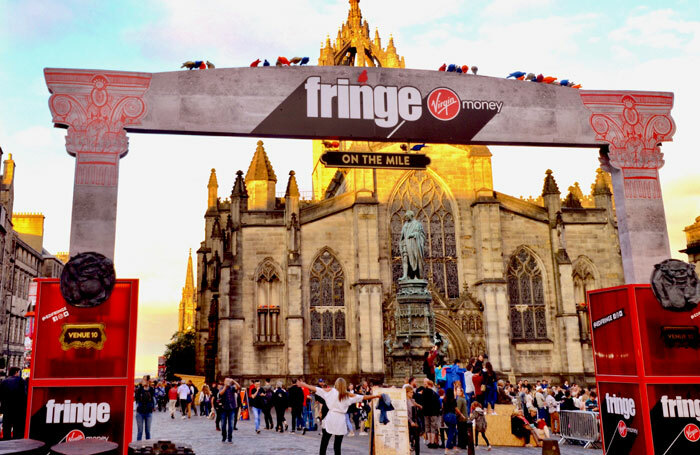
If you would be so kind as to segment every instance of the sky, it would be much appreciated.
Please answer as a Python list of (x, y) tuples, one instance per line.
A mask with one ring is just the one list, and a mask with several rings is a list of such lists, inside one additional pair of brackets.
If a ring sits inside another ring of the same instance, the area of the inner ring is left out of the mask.
[[(186, 60), (211, 60), (219, 68), (246, 66), (259, 57), (274, 61), (277, 56), (308, 56), (315, 62), (327, 34), (333, 38), (347, 17), (348, 0), (165, 1), (155, 0), (97, 2), (86, 0), (0, 0), (0, 129), (0, 147), (17, 162), (14, 212), (42, 212), (46, 215), (44, 245), (51, 252), (68, 250), (74, 165), (64, 146), (65, 130), (52, 128), (43, 67), (86, 68), (152, 72), (175, 71)], [(398, 51), (410, 69), (436, 69), (445, 62), (479, 66), (479, 74), (502, 77), (517, 70), (576, 80), (586, 89), (628, 89), (675, 92), (673, 115), (677, 129), (673, 141), (663, 145), (666, 162), (660, 173), (672, 252), (675, 258), (688, 259), (677, 251), (685, 247), (684, 229), (700, 214), (700, 152), (692, 134), (700, 126), (696, 111), (700, 98), (695, 77), (700, 71), (700, 2), (696, 0), (641, 1), (461, 0), (362, 0), (359, 4), (372, 32), (378, 27), (384, 44), (392, 33)], [(185, 279), (188, 250), (196, 251), (203, 239), (209, 170), (216, 167), (221, 198), (228, 196), (237, 170), (247, 170), (258, 139), (130, 134), (129, 154), (121, 161), (115, 263), (118, 278), (140, 278), (137, 373), (155, 373), (158, 357), (177, 328), (177, 309)], [(495, 190), (516, 196), (540, 195), (545, 170), (551, 168), (563, 194), (576, 180), (587, 193), (598, 166), (597, 151), (590, 149), (491, 147)], [(311, 191), (311, 145), (309, 141), (265, 139), (265, 147), (279, 180), (276, 191), (284, 192), (288, 171), (295, 170), (301, 192)]]

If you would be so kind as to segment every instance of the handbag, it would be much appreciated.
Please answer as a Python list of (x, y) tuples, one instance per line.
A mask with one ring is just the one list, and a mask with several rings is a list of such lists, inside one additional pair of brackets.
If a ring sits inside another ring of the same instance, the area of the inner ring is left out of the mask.
[(483, 394), (486, 390), (486, 386), (482, 384), (480, 387), (480, 390)]

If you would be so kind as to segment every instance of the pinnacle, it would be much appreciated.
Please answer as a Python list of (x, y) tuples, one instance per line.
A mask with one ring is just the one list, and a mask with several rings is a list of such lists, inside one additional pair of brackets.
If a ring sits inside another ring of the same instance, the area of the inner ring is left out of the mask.
[(263, 142), (258, 140), (256, 150), (245, 178), (247, 182), (254, 181), (272, 181), (276, 183), (277, 179), (271, 164), (263, 146)]
[(208, 187), (216, 186), (218, 189), (218, 180), (217, 182), (216, 172), (214, 168), (212, 168), (211, 171), (210, 177), (208, 183)]
[(595, 182), (592, 186), (592, 191), (593, 195), (608, 195), (608, 196), (612, 194), (608, 185), (608, 184), (605, 172), (599, 167), (596, 171), (596, 178)]
[(295, 176), (295, 172), (292, 170), (289, 174), (289, 178), (285, 194), (285, 197), (299, 197), (300, 195), (298, 187)]
[(546, 176), (544, 181), (544, 185), (542, 195), (543, 196), (550, 194), (560, 194), (560, 192), (556, 182), (552, 174), (553, 174), (552, 169), (546, 169)]

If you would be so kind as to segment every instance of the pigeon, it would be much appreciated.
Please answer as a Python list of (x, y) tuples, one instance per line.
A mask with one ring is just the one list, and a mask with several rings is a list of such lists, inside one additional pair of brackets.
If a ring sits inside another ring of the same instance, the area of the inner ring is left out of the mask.
[(454, 64), (450, 64), (447, 69), (447, 72), (455, 72), (456, 70), (456, 65)]
[(525, 76), (524, 74), (523, 76), (521, 76), (515, 79), (522, 81), (523, 79), (524, 81)]
[(280, 66), (284, 65), (286, 66), (290, 66), (290, 61), (284, 57), (280, 56), (279, 56), (276, 63), (276, 66)]
[(542, 80), (543, 83), (550, 84), (557, 80), (557, 78), (555, 77), (547, 76), (549, 77), (544, 77)]
[(309, 63), (309, 57), (303, 57), (300, 63), (300, 65), (304, 65)]
[(579, 89), (583, 86), (580, 84), (575, 84), (577, 85), (572, 85), (572, 88)]
[(302, 58), (300, 57), (294, 57), (288, 61), (292, 64), (299, 64), (301, 62)]
[(262, 62), (260, 61), (262, 60), (258, 59), (254, 61), (250, 64), (250, 67), (258, 67), (258, 65)]
[(460, 72), (464, 73), (468, 73), (469, 69), (469, 66), (467, 65), (463, 65), (461, 68), (462, 71)]
[(404, 151), (404, 152), (407, 151), (407, 144), (401, 144), (400, 147), (400, 149)]
[(428, 146), (424, 143), (425, 144), (419, 144), (415, 145), (412, 147), (411, 148), (412, 151), (421, 151), (422, 147), (423, 148)]
[(463, 71), (461, 67), (457, 66), (455, 70), (455, 72), (459, 73), (463, 73)]
[(206, 63), (207, 69), (215, 69), (215, 65), (209, 61), (207, 59)]
[(446, 71), (447, 65), (448, 64), (443, 63), (443, 64), (438, 70), (438, 71), (442, 71), (442, 72)]
[(263, 66), (268, 67), (270, 66), (270, 64), (268, 60), (266, 59), (265, 58), (263, 65)]
[(472, 66), (471, 69), (474, 75), (476, 75), (478, 71), (478, 67), (476, 66)]
[(525, 76), (525, 80), (531, 81), (535, 81), (536, 77), (534, 73), (528, 73), (526, 77)]
[(544, 78), (545, 77), (541, 74), (540, 74), (536, 77), (535, 81), (538, 82), (542, 82)]
[(361, 74), (359, 76), (357, 80), (357, 82), (363, 85), (367, 82), (368, 79), (367, 70), (363, 70)]
[(567, 86), (569, 84), (569, 80), (568, 79), (564, 79), (559, 82), (559, 85), (563, 86)]
[(195, 63), (191, 61), (187, 61), (182, 64), (181, 68), (187, 68), (190, 70), (194, 69), (194, 67)]
[(512, 77), (516, 79), (526, 75), (526, 73), (521, 71), (516, 71), (507, 76), (507, 78), (511, 78)]

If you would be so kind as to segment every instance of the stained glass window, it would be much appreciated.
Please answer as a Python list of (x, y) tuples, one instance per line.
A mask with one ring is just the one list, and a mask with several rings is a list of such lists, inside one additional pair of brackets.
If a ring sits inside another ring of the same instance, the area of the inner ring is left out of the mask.
[(324, 250), (312, 264), (310, 274), (310, 327), (311, 339), (318, 340), (345, 340), (345, 329), (344, 274), (339, 261), (328, 250)]
[(547, 330), (542, 271), (533, 255), (527, 249), (522, 248), (510, 258), (507, 271), (507, 282), (510, 311), (511, 330), (513, 339), (520, 340), (530, 340), (547, 339)]
[(457, 253), (454, 216), (448, 196), (438, 182), (425, 171), (411, 171), (409, 175), (400, 186), (390, 205), (390, 227), (393, 281), (397, 282), (402, 274), (402, 264), (399, 247), (403, 217), (407, 210), (411, 210), (416, 214), (416, 219), (422, 222), (426, 234), (425, 257), (425, 269), (430, 281), (440, 294), (449, 298), (459, 298), (459, 282), (457, 264)]

